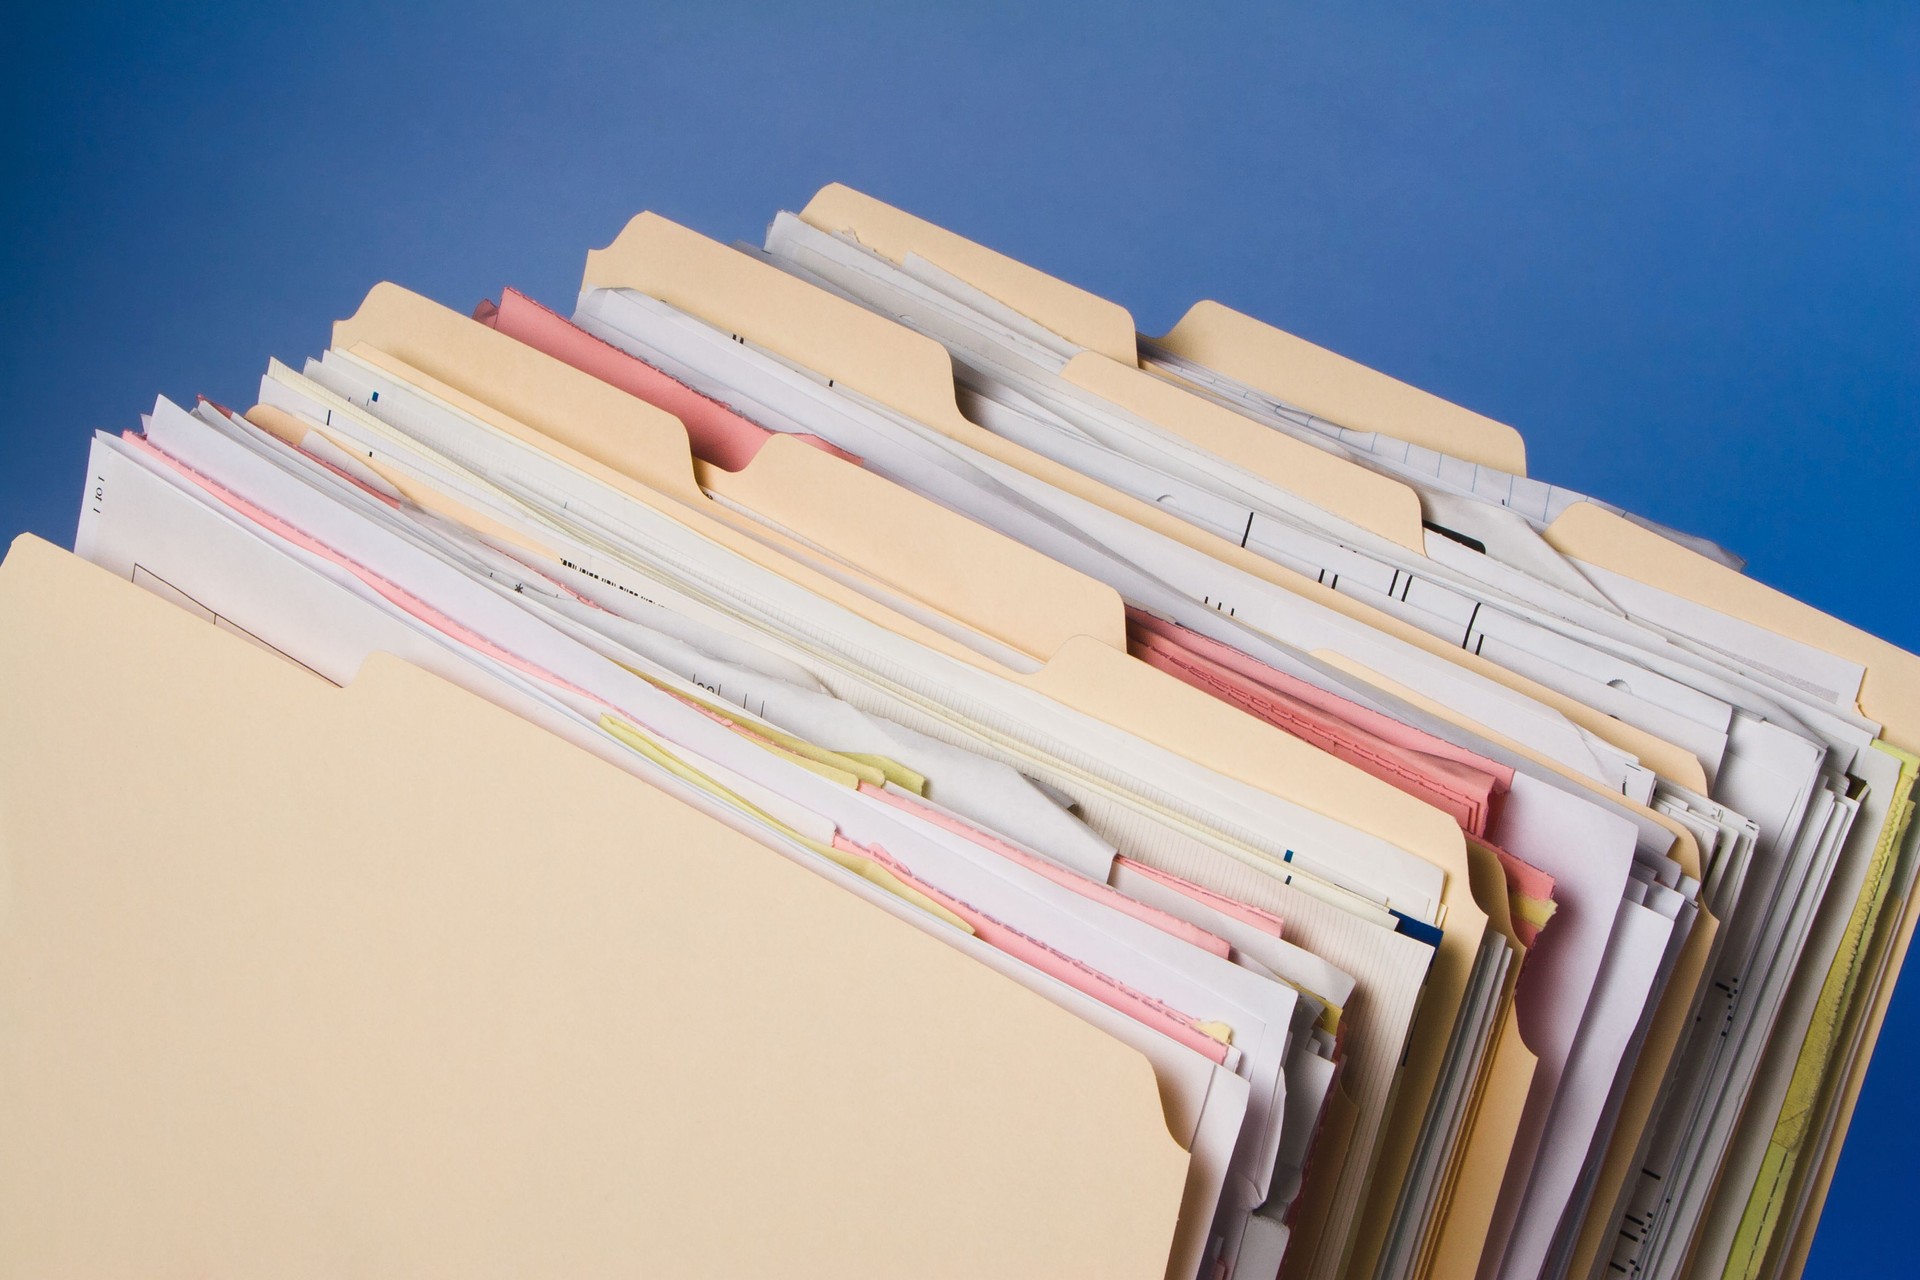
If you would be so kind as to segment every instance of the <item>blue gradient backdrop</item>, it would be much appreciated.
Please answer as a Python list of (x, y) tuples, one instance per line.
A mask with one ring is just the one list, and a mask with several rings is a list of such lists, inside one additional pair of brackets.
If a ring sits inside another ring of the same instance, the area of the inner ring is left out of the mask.
[[(313, 354), (373, 282), (388, 277), (461, 307), (509, 282), (565, 307), (585, 253), (646, 207), (724, 238), (757, 237), (768, 217), (837, 178), (1126, 303), (1156, 333), (1198, 297), (1216, 297), (1524, 429), (1533, 470), (1722, 541), (1749, 556), (1754, 575), (1909, 648), (1920, 649), (1912, 576), (1920, 359), (1920, 8), (1888, 4), (1351, 5), (954, 6), (946, 15), (894, 6), (707, 3), (679, 6), (181, 6), (174, 15), (50, 5), (0, 18), (5, 164), (0, 180), (5, 416), (0, 426), (0, 530), (71, 541), (89, 431), (129, 427), (157, 392), (246, 403), (267, 357)], [(1904, 1273), (1914, 1183), (1920, 990), (1895, 1001), (1811, 1262), (1817, 1276)]]

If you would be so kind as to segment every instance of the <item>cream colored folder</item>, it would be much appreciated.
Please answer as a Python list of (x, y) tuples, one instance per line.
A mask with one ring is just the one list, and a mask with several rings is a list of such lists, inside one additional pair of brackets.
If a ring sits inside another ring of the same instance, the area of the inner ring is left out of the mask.
[(540, 729), (384, 654), (343, 689), (63, 552), (23, 537), (0, 566), (0, 704), (7, 729), (0, 783), (0, 1275), (391, 1276), (656, 1275), (1161, 1276), (1187, 1171), (1145, 1058), (898, 917)]

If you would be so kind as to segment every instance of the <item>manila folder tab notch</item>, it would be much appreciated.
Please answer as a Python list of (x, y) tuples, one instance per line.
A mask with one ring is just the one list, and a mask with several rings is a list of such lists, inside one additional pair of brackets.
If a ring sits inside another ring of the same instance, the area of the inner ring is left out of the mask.
[(1111, 587), (873, 473), (786, 436), (777, 435), (737, 474), (696, 463), (696, 469), (711, 490), (869, 573), (887, 585), (1045, 663), (1076, 635), (1088, 635), (1119, 653), (1126, 648), (1124, 605)]
[(548, 421), (578, 425), (555, 435), (569, 446), (657, 492), (685, 504), (698, 504), (702, 498), (695, 484), (691, 447), (685, 427), (676, 417), (552, 359), (483, 324), (391, 282), (382, 281), (370, 290), (355, 313), (333, 325), (332, 346), (343, 351), (369, 345), (439, 378), (446, 372), (428, 353), (507, 363), (495, 373), (496, 384), (510, 392), (509, 404), (524, 413), (536, 406)]
[(8, 1274), (388, 1275), (652, 1274), (1159, 1276), (1164, 1268), (1186, 1172), (1146, 1059), (901, 920), (562, 740), (384, 654), (342, 690), (44, 543), (23, 537), (0, 567), (0, 700), (10, 729), (0, 799), (0, 1226)]
[(799, 213), (800, 220), (830, 234), (847, 236), (898, 265), (915, 255), (964, 281), (1068, 341), (1129, 366), (1138, 366), (1137, 336), (1131, 315), (1126, 308), (837, 182), (822, 188)]
[(1344, 427), (1383, 434), (1516, 475), (1525, 475), (1525, 447), (1517, 430), (1215, 302), (1203, 301), (1194, 304), (1170, 332), (1153, 341), (1174, 355), (1212, 369), (1289, 404)]
[(1860, 714), (1883, 725), (1882, 738), (1909, 752), (1920, 752), (1920, 658), (1589, 502), (1574, 503), (1548, 526), (1543, 536), (1561, 554), (1586, 562), (1863, 666), (1866, 670), (1857, 701)]
[[(582, 288), (631, 288), (761, 345), (785, 359), (831, 376), (889, 407), (928, 424), (963, 423), (955, 396), (954, 368), (948, 351), (934, 340), (652, 212), (635, 214), (611, 244), (587, 253)], [(727, 314), (725, 321), (715, 316), (716, 302)]]
[(1266, 480), (1329, 513), (1421, 555), (1425, 555), (1423, 515), (1418, 494), (1406, 484), (1257, 423), (1137, 368), (1084, 352), (1070, 360), (1061, 376), (1068, 382), (1101, 397), (1149, 423)]

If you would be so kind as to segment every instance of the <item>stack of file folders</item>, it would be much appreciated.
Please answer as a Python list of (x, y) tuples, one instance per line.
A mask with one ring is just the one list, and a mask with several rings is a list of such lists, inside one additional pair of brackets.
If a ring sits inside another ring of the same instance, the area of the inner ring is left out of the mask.
[(381, 283), (316, 358), (268, 366), (252, 408), (159, 401), (136, 429), (94, 438), (74, 555), (22, 537), (0, 567), (0, 667), (8, 759), (0, 785), (0, 1275), (1010, 1277), (1433, 1280), (1688, 1276), (1764, 1280), (1799, 1272), (1913, 922), (1920, 662), (1756, 582), (1721, 548), (1529, 476), (1515, 431), (1211, 302), (1149, 339), (1121, 307), (838, 185), (750, 246), (726, 246), (648, 213), (591, 254), (570, 314), (511, 290), (459, 310)]

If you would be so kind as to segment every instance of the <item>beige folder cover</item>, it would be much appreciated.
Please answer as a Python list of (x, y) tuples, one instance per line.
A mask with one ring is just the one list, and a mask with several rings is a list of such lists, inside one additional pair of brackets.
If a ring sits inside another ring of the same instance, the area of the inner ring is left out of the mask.
[(58, 1276), (1160, 1276), (1186, 1171), (1146, 1059), (906, 922), (540, 729), (384, 654), (341, 689), (44, 543), (22, 537), (0, 575), (0, 1276)]
[(1203, 300), (1193, 305), (1170, 332), (1155, 341), (1171, 352), (1214, 369), (1246, 385), (1346, 428), (1385, 434), (1515, 475), (1526, 475), (1525, 445), (1518, 430), (1217, 303)]

